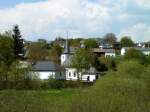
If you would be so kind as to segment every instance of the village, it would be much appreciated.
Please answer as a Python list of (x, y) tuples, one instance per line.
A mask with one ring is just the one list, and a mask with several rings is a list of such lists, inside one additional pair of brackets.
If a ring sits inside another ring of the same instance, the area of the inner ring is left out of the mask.
[[(66, 39), (60, 38), (55, 40), (55, 41), (60, 48), (63, 49), (61, 53), (58, 57), (59, 59), (60, 57), (60, 62), (56, 62), (52, 60), (45, 57), (43, 59), (37, 58), (36, 60), (28, 61), (21, 61), (19, 62), (23, 65), (20, 66), (26, 67), (31, 66), (31, 70), (30, 72), (37, 75), (41, 80), (47, 80), (50, 78), (58, 80), (67, 80), (74, 81), (89, 82), (93, 83), (94, 82), (101, 77), (104, 71), (108, 71), (107, 70), (96, 69), (99, 67), (95, 67), (91, 65), (87, 68), (77, 68), (72, 66), (72, 59), (78, 50), (87, 48), (89, 47), (85, 45), (86, 39), (82, 39), (82, 38), (77, 42), (77, 46), (70, 46), (70, 40), (79, 40), (77, 39), (69, 39), (67, 34)], [(150, 42), (146, 42), (136, 43), (132, 42), (130, 46), (130, 37), (122, 37), (126, 39), (127, 39), (126, 45), (122, 45), (122, 43), (117, 41), (110, 43), (111, 39), (115, 39), (114, 35), (110, 33), (110, 34), (106, 35), (109, 37), (104, 37), (109, 41), (102, 40), (104, 41), (98, 42), (98, 38), (92, 39), (89, 38), (89, 41), (93, 41), (98, 45), (94, 45), (89, 48), (93, 54), (94, 55), (98, 58), (102, 57), (107, 59), (108, 58), (112, 59), (112, 60), (118, 57), (123, 57), (129, 49), (134, 49), (141, 52), (142, 53), (146, 56), (150, 56)], [(26, 45), (24, 48), (25, 49), (24, 54), (19, 54), (25, 57), (25, 60), (28, 60), (28, 56), (29, 52), (28, 46), (32, 45), (32, 43), (36, 43), (37, 42), (29, 42), (27, 41), (23, 43)], [(48, 46), (52, 43), (46, 44), (46, 40), (42, 39), (39, 39), (38, 42), (44, 43)], [(36, 51), (33, 51), (33, 54), (36, 53)], [(37, 49), (39, 53), (41, 52), (41, 51)], [(85, 57), (81, 57), (82, 60)], [(56, 52), (58, 51), (54, 51), (54, 53)], [(80, 61), (78, 64), (80, 65)], [(129, 39), (129, 44), (128, 42)], [(88, 59), (91, 60), (93, 59)], [(99, 66), (101, 65), (96, 65)]]
[(150, 0), (0, 0), (0, 82), (0, 112), (150, 112)]

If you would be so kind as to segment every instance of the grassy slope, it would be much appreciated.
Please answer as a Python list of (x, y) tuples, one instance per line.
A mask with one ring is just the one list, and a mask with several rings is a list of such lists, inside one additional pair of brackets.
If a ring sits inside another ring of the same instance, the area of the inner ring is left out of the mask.
[(65, 112), (69, 111), (69, 107), (70, 107), (73, 100), (79, 95), (81, 91), (80, 90), (76, 90), (69, 89), (65, 90), (54, 90), (36, 91), (20, 91), (10, 90), (0, 91), (0, 112)]

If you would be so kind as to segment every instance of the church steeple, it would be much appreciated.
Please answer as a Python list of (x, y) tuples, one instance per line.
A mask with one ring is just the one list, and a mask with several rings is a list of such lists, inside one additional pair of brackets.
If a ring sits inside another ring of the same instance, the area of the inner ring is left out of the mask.
[(63, 54), (61, 56), (61, 65), (63, 65), (69, 58), (71, 54), (70, 53), (70, 48), (68, 38), (68, 31), (67, 33), (67, 38), (65, 44), (65, 48)]
[(69, 54), (70, 52), (69, 44), (68, 39), (66, 39), (65, 46), (64, 54)]

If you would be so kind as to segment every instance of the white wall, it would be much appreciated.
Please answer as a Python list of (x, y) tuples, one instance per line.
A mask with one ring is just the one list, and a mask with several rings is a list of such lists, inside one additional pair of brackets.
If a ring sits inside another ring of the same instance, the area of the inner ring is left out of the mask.
[(76, 69), (74, 68), (66, 68), (66, 80), (68, 80), (77, 81), (78, 79), (78, 77), (81, 81), (88, 82), (88, 76), (89, 78), (89, 82), (92, 82), (96, 80), (96, 74), (82, 74), (80, 73), (78, 74)]
[[(124, 56), (126, 52), (126, 51), (123, 47), (121, 50), (121, 55)], [(150, 51), (141, 51), (144, 52), (142, 53), (146, 55), (150, 55)]]
[(34, 73), (38, 75), (40, 79), (44, 80), (45, 79), (49, 79), (49, 77), (55, 78), (55, 72), (51, 72), (50, 71), (46, 72), (36, 72)]
[(76, 69), (74, 68), (66, 68), (66, 80), (76, 80), (74, 81), (78, 80), (78, 74)]
[(150, 55), (150, 51), (144, 51), (143, 53), (146, 55)]
[(114, 53), (105, 53), (105, 57), (115, 57), (117, 55)]
[(123, 47), (121, 50), (121, 55), (124, 56), (126, 51)]
[(92, 82), (94, 82), (96, 79), (96, 75), (92, 74), (94, 75), (89, 74), (91, 75), (87, 74), (83, 74), (82, 77), (82, 81), (86, 81), (84, 82), (88, 81), (88, 77), (89, 77), (89, 81)]
[(69, 55), (67, 54), (62, 54), (61, 57), (61, 65), (63, 65), (63, 64), (69, 57)]

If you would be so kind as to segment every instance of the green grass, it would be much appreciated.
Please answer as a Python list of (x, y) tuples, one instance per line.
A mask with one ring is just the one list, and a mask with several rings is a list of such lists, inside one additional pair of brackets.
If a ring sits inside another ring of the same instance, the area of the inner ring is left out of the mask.
[(0, 91), (0, 112), (68, 112), (72, 103), (78, 96), (82, 91), (78, 89), (66, 89), (62, 90), (51, 90), (33, 91), (24, 91), (8, 90)]

